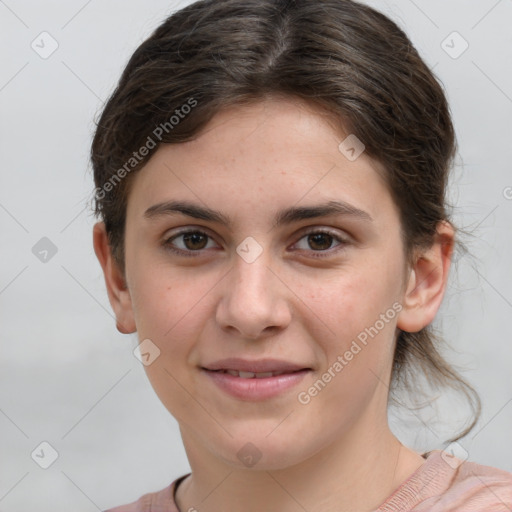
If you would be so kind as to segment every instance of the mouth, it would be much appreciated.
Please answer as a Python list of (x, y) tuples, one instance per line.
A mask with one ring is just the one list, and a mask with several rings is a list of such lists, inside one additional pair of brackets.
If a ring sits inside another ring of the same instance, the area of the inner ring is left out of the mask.
[(305, 368), (300, 370), (296, 370), (291, 372), (284, 371), (266, 372), (254, 372), (234, 370), (229, 369), (227, 370), (210, 370), (206, 368), (201, 368), (204, 370), (219, 373), (229, 374), (229, 375), (245, 379), (250, 379), (254, 378), (259, 379), (274, 377), (281, 375), (285, 375), (304, 371), (310, 368)]
[[(296, 365), (286, 365), (289, 367), (265, 371), (251, 371), (243, 369), (227, 368), (216, 368), (200, 367), (202, 373), (208, 377), (210, 382), (214, 383), (218, 389), (231, 396), (246, 401), (253, 401), (269, 399), (275, 397), (296, 386), (312, 369), (308, 367), (301, 368)], [(260, 362), (255, 366), (268, 365), (268, 361), (264, 363)]]
[(311, 370), (309, 366), (283, 360), (273, 359), (268, 359), (252, 360), (230, 357), (232, 358), (221, 359), (203, 366), (201, 368), (210, 371), (237, 372), (231, 374), (240, 376), (243, 378), (253, 378), (254, 376), (263, 375), (263, 377), (271, 376), (287, 373), (293, 373), (297, 371), (307, 370)]

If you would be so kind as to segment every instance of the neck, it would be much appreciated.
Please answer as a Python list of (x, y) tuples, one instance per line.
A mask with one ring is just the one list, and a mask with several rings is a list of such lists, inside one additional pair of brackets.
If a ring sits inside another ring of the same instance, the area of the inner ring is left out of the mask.
[(270, 512), (334, 512), (373, 511), (387, 499), (399, 485), (417, 470), (425, 461), (420, 455), (401, 444), (392, 433), (387, 424), (384, 429), (381, 422), (376, 429), (370, 422), (364, 431), (364, 426), (358, 423), (351, 431), (302, 462), (286, 468), (273, 470), (241, 469), (228, 464), (211, 454), (189, 430), (181, 431), (193, 473), (181, 483), (176, 492), (176, 502), (181, 512), (198, 509), (202, 512), (217, 512), (221, 510), (243, 510), (247, 512), (259, 512), (263, 510)]

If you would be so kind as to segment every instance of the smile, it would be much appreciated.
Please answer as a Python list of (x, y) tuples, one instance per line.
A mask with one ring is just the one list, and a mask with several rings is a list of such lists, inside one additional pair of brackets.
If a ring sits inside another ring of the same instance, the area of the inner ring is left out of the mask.
[(202, 367), (201, 371), (210, 381), (214, 383), (217, 389), (230, 396), (245, 401), (258, 401), (270, 399), (278, 396), (298, 385), (311, 370), (309, 369), (304, 369), (291, 372), (263, 372), (257, 373), (245, 371), (229, 370), (208, 370)]

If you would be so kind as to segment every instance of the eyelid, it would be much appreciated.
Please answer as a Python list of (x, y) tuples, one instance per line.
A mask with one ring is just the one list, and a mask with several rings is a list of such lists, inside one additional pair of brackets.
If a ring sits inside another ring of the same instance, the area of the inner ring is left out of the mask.
[(212, 238), (216, 238), (218, 235), (207, 227), (200, 225), (187, 225), (181, 227), (173, 228), (166, 231), (162, 238), (165, 241), (183, 234), (192, 233), (196, 233), (196, 232), (204, 234)]
[(308, 226), (299, 231), (297, 235), (301, 238), (306, 235), (311, 234), (315, 234), (319, 232), (328, 234), (340, 240), (348, 243), (352, 238), (346, 231), (342, 230), (340, 233), (340, 228), (334, 228), (328, 227), (324, 225), (315, 225), (311, 226)]

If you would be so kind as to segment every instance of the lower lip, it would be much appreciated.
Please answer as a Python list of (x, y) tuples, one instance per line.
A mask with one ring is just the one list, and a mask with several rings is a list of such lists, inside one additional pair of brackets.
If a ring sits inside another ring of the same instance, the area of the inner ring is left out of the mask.
[(264, 400), (274, 397), (295, 386), (311, 371), (309, 370), (303, 370), (288, 374), (283, 374), (278, 376), (262, 378), (254, 378), (246, 379), (234, 376), (227, 373), (201, 369), (219, 388), (234, 397), (244, 400)]

